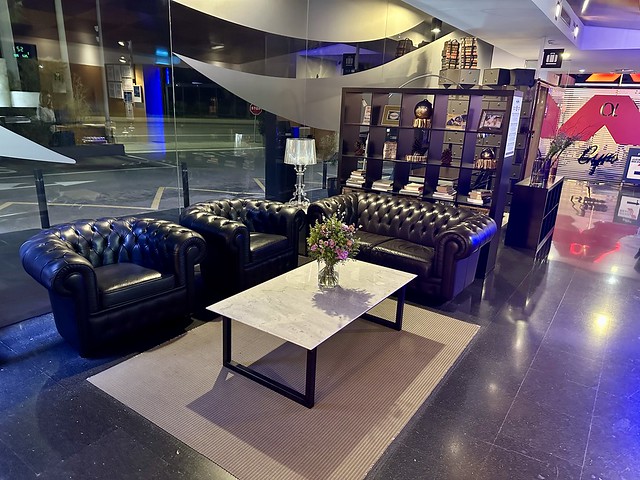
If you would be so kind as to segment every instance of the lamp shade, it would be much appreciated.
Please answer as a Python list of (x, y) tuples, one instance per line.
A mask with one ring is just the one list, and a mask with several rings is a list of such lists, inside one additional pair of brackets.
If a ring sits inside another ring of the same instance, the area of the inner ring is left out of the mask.
[(287, 138), (284, 159), (284, 164), (301, 165), (311, 165), (316, 164), (316, 158), (315, 139), (309, 138)]

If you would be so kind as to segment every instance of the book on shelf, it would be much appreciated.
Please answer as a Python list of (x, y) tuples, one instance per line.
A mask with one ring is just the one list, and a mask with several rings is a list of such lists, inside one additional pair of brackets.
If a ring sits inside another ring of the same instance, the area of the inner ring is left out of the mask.
[(365, 182), (365, 170), (355, 170), (351, 172), (351, 173), (349, 178), (345, 182), (346, 186), (358, 187), (360, 188), (364, 186)]
[(436, 193), (440, 193), (450, 195), (455, 193), (455, 188), (451, 185), (445, 185), (439, 184), (436, 188)]
[(374, 190), (389, 192), (393, 191), (393, 180), (389, 179), (380, 179), (373, 182), (371, 188)]
[(365, 105), (363, 111), (363, 115), (362, 124), (365, 125), (369, 125), (371, 120), (371, 109), (372, 109), (371, 105)]
[(492, 193), (490, 190), (482, 189), (477, 189), (469, 192), (467, 199), (468, 202), (474, 204), (478, 205), (482, 205), (486, 204), (490, 202)]
[(423, 193), (424, 189), (424, 185), (422, 184), (410, 182), (411, 183), (406, 184), (402, 189), (400, 189), (399, 193), (403, 194), (412, 195), (420, 195)]
[(434, 198), (446, 200), (455, 200), (455, 191), (449, 194), (448, 193), (440, 192), (437, 191), (432, 193), (432, 197)]
[(383, 147), (382, 158), (385, 159), (396, 159), (397, 153), (397, 142), (395, 141), (385, 141)]

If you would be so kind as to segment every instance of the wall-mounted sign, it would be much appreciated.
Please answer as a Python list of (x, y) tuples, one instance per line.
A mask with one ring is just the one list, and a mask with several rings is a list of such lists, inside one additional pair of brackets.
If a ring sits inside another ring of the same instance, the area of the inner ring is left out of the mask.
[(602, 127), (606, 127), (616, 143), (620, 145), (640, 145), (640, 131), (637, 127), (640, 122), (640, 111), (631, 97), (627, 95), (595, 95), (589, 100), (561, 126), (560, 131), (570, 136), (576, 136), (580, 140), (587, 140), (597, 133)]
[(562, 64), (562, 54), (564, 53), (564, 49), (544, 49), (543, 57), (542, 61), (541, 68), (561, 68)]
[(640, 148), (630, 148), (628, 154), (624, 177), (623, 178), (623, 182), (627, 183), (640, 184)]
[(14, 45), (14, 57), (18, 59), (37, 59), (37, 52), (36, 45), (16, 42)]
[(342, 61), (342, 69), (343, 75), (354, 73), (356, 70), (355, 61), (356, 57), (355, 53), (344, 53)]

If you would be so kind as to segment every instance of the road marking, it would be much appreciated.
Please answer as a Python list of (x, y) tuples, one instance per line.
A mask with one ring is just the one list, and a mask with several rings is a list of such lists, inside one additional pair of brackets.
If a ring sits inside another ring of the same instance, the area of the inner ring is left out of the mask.
[[(24, 185), (24, 183), (1, 183), (0, 186), (0, 191), (5, 190), (11, 190), (17, 188), (18, 188), (18, 184), (19, 185)], [(20, 188), (26, 188), (24, 187), (19, 187)]]
[[(0, 191), (4, 191), (20, 189), (31, 188), (35, 188), (35, 184), (30, 185), (26, 184), (15, 183), (13, 184), (0, 184)], [(89, 180), (87, 181), (82, 181), (60, 182), (56, 182), (48, 184), (45, 184), (45, 187), (60, 186), (66, 187), (71, 186), (80, 185), (78, 184), (92, 183), (96, 180)], [(24, 186), (17, 186), (22, 185)]]
[(14, 203), (12, 202), (5, 202), (4, 204), (0, 205), (0, 210), (1, 210), (10, 206)]
[[(48, 207), (49, 206), (76, 207), (85, 208), (110, 208), (117, 209), (140, 210), (145, 210), (152, 211), (153, 209), (148, 207), (136, 206), (124, 206), (101, 204), (89, 204), (69, 203), (65, 203), (47, 202)], [(34, 202), (23, 202), (17, 201), (15, 202), (7, 202), (17, 205), (39, 205)]]
[[(189, 191), (209, 192), (214, 193), (223, 193), (233, 195), (256, 195), (259, 193), (255, 192), (242, 192), (222, 190), (210, 189), (195, 188), (189, 187)], [(176, 190), (179, 188), (177, 187), (166, 187), (166, 189), (171, 189)]]
[(165, 188), (166, 187), (159, 187), (157, 190), (156, 194), (151, 204), (151, 209), (156, 210), (158, 210)]
[[(49, 173), (45, 174), (46, 177), (61, 176), (71, 175), (90, 174), (99, 174), (103, 173), (112, 174), (115, 172), (121, 172), (142, 170), (165, 169), (169, 168), (174, 169), (178, 168), (174, 165), (164, 165), (162, 166), (150, 167), (128, 168), (115, 168), (107, 170), (83, 171), (70, 172), (58, 173)], [(17, 176), (12, 176), (11, 179), (29, 178), (33, 179), (33, 175), (21, 175)]]
[(92, 183), (96, 181), (94, 180), (90, 180), (86, 181), (75, 181), (61, 182), (63, 181), (57, 182), (52, 183), (54, 184), (48, 185), (44, 185), (46, 186), (59, 185), (67, 187), (86, 183)]
[(263, 192), (266, 191), (266, 187), (264, 185), (258, 178), (254, 178), (254, 180), (262, 190)]

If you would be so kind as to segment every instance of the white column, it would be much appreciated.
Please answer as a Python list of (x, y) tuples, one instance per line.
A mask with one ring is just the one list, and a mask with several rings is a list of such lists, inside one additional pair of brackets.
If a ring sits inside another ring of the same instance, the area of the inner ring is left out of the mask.
[(62, 5), (61, 0), (55, 0), (55, 6), (56, 20), (60, 47), (61, 59), (65, 67), (64, 74), (64, 79), (67, 95), (68, 102), (73, 102), (73, 91), (68, 50)]
[(0, 58), (0, 107), (11, 107), (11, 98), (8, 78), (6, 62), (4, 58)]
[(11, 20), (7, 0), (0, 0), (0, 43), (6, 64), (5, 75), (9, 74), (11, 75), (9, 85), (10, 89), (15, 90), (20, 90), (20, 77), (16, 59), (13, 55), (14, 51), (14, 40), (12, 31)]

